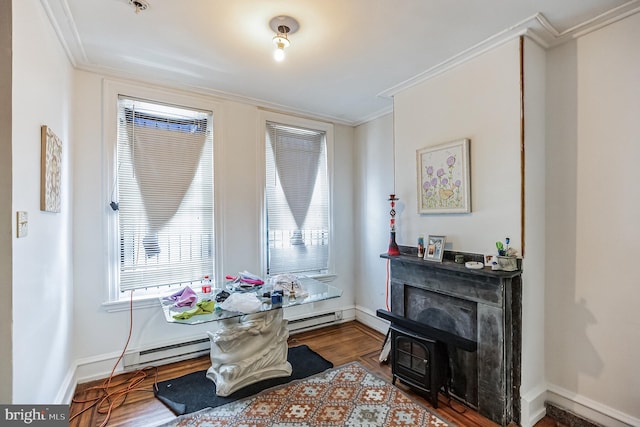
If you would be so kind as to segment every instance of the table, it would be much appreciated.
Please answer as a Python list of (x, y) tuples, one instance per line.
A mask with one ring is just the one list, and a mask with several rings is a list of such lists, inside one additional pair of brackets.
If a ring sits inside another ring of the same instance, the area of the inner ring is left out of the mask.
[[(166, 322), (189, 325), (216, 322), (216, 331), (207, 331), (211, 344), (211, 365), (206, 376), (216, 384), (216, 395), (227, 396), (246, 386), (265, 379), (290, 376), (292, 368), (287, 360), (288, 350), (287, 340), (289, 335), (287, 321), (283, 316), (283, 308), (306, 304), (341, 297), (342, 291), (338, 288), (308, 277), (298, 277), (299, 282), (307, 296), (296, 296), (295, 300), (284, 295), (281, 304), (272, 304), (270, 298), (261, 298), (262, 303), (258, 311), (253, 313), (242, 313), (216, 309), (213, 313), (196, 315), (188, 319), (174, 319), (174, 315), (193, 308), (175, 308), (172, 301), (160, 300)], [(211, 298), (210, 294), (196, 292), (199, 301), (205, 298)], [(248, 292), (255, 292), (260, 299), (264, 291), (262, 287)]]

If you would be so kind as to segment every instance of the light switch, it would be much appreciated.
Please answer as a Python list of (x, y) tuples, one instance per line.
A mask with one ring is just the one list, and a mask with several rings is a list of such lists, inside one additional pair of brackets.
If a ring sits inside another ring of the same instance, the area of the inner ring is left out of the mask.
[(28, 233), (28, 215), (26, 211), (18, 211), (17, 214), (17, 238), (26, 237)]

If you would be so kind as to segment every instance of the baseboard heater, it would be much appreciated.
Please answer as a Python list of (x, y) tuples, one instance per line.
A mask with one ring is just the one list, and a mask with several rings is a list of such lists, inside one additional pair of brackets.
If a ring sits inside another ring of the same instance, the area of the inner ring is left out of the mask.
[(124, 359), (124, 365), (125, 369), (143, 366), (166, 364), (197, 357), (204, 355), (209, 354), (211, 347), (209, 337), (159, 347), (125, 354)]
[[(124, 357), (124, 368), (129, 369), (144, 366), (161, 365), (197, 357), (204, 355), (209, 354), (211, 347), (209, 337), (169, 345), (128, 353)], [(288, 321), (288, 328), (290, 332), (300, 332), (332, 324), (342, 319), (342, 311), (334, 312), (292, 320)]]
[(335, 323), (342, 319), (342, 311), (338, 312), (334, 312), (313, 316), (288, 321), (288, 328), (290, 332), (301, 332), (305, 330), (313, 329)]

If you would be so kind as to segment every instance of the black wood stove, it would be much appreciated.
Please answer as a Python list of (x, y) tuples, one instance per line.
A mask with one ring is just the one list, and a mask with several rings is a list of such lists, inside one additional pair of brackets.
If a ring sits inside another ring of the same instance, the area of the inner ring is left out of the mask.
[(477, 343), (450, 333), (397, 315), (383, 310), (377, 310), (376, 315), (391, 322), (389, 339), (391, 340), (391, 361), (393, 380), (393, 384), (399, 379), (408, 385), (426, 394), (433, 407), (438, 408), (438, 392), (443, 389), (447, 395), (447, 384), (449, 368), (448, 346), (454, 346), (463, 350), (472, 352), (477, 350)]

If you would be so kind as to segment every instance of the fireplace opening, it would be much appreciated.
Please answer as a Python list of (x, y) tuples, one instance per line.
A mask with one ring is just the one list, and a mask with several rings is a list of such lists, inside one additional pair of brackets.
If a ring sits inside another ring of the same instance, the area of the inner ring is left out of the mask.
[(448, 313), (442, 309), (434, 307), (430, 307), (420, 312), (417, 317), (417, 321), (438, 329), (449, 331), (460, 336), (464, 336), (463, 328), (459, 326), (459, 323)]
[[(448, 344), (446, 348), (446, 355), (447, 373), (445, 385), (449, 396), (472, 408), (477, 410), (478, 400), (477, 373), (477, 358), (476, 354), (463, 350), (456, 346)], [(463, 301), (457, 301), (453, 298), (446, 297), (437, 302), (442, 306), (424, 308), (416, 315), (416, 319), (419, 323), (448, 332), (458, 337), (471, 337), (475, 334), (474, 321), (472, 317), (476, 315), (475, 307)]]

